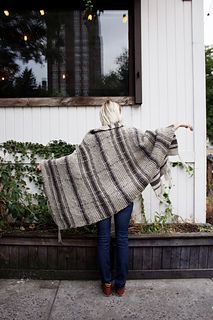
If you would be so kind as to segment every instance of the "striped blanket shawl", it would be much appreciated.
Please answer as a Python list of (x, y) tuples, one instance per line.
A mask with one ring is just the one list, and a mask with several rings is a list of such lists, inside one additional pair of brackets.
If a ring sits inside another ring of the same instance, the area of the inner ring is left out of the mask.
[(178, 147), (174, 125), (154, 130), (147, 130), (143, 132), (135, 128), (129, 128), (118, 123), (117, 125), (98, 128), (88, 132), (72, 154), (51, 160), (43, 160), (40, 165), (43, 180), (44, 192), (46, 194), (49, 208), (54, 221), (58, 227), (58, 241), (61, 242), (61, 235), (60, 230), (64, 229), (73, 228), (92, 224), (115, 214), (137, 198), (147, 186), (150, 183), (158, 198), (162, 196), (162, 187), (161, 176), (165, 175), (169, 176), (170, 172), (168, 164), (168, 155), (178, 155)]

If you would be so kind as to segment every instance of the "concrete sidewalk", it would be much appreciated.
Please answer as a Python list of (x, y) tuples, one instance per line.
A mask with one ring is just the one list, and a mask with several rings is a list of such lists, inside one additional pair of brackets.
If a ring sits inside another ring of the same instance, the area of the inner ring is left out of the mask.
[(186, 279), (128, 280), (126, 293), (122, 298), (114, 295), (106, 297), (101, 293), (99, 281), (45, 280), (19, 279), (0, 279), (0, 320), (36, 320), (40, 319), (45, 320), (72, 320), (125, 319), (138, 320), (136, 319), (151, 320), (213, 320), (213, 279), (205, 278), (196, 278), (192, 279)]

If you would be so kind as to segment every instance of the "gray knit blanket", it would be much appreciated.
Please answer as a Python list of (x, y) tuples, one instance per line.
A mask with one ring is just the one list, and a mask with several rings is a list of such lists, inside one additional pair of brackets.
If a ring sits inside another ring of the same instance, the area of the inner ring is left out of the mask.
[(47, 198), (49, 209), (54, 221), (58, 227), (59, 235), (58, 241), (61, 242), (61, 237), (60, 230), (79, 227), (92, 224), (115, 214), (132, 202), (141, 194), (149, 183), (158, 197), (162, 195), (162, 189), (161, 176), (169, 174), (168, 161), (168, 155), (178, 155), (178, 147), (174, 125), (154, 130), (147, 130), (144, 132), (136, 128), (131, 128), (118, 124), (110, 127), (109, 126), (91, 130), (85, 135), (82, 141), (76, 148), (72, 154), (51, 160), (43, 160), (40, 165), (43, 180), (44, 192)]

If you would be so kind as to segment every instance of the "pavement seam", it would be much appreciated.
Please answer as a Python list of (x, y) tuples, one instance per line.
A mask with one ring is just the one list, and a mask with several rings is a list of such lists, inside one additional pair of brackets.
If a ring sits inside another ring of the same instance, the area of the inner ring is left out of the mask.
[(60, 285), (61, 281), (60, 279), (56, 290), (55, 293), (53, 300), (51, 305), (50, 310), (48, 314), (47, 320), (49, 320), (51, 315), (52, 311), (55, 301)]

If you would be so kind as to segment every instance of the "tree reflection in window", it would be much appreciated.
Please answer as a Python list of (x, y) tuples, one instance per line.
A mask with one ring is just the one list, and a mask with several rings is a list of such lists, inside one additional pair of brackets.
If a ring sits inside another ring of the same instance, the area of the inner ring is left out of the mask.
[(128, 96), (129, 92), (128, 85), (129, 69), (128, 58), (128, 19), (123, 20), (123, 16), (128, 17), (128, 10), (105, 10), (96, 15), (95, 19), (85, 19), (82, 11), (78, 10), (56, 11), (51, 10), (42, 15), (37, 11), (17, 11), (7, 16), (1, 15), (0, 20), (0, 97), (80, 96)]

